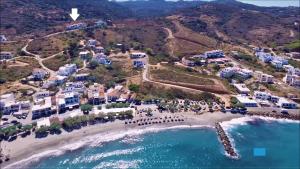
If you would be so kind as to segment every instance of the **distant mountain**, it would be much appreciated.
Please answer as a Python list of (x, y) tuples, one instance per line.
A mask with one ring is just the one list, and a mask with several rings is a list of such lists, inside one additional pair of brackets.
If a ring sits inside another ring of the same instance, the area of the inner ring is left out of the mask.
[(281, 45), (299, 38), (299, 24), (297, 25), (294, 23), (300, 23), (300, 18), (299, 7), (260, 7), (253, 5), (246, 4), (232, 0), (218, 0), (220, 1), (208, 2), (196, 7), (182, 9), (175, 14), (182, 16), (180, 20), (183, 25), (195, 31), (205, 32), (218, 38), (225, 39), (241, 43), (255, 42), (257, 44)]
[(175, 1), (155, 0), (138, 0), (136, 1), (127, 1), (117, 2), (121, 5), (125, 7), (130, 9), (135, 17), (139, 18), (150, 17), (154, 17), (170, 15), (171, 14), (177, 10), (186, 8), (195, 7), (203, 3), (202, 1)]

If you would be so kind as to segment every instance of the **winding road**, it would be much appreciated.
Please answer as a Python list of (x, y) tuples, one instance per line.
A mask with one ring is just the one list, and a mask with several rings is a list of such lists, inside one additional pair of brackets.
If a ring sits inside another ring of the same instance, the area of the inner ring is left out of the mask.
[(29, 44), (29, 43), (33, 41), (33, 39), (29, 39), (27, 43), (22, 49), (22, 51), (29, 55), (33, 56), (38, 62), (41, 67), (48, 72), (49, 72), (50, 76), (50, 78), (55, 77), (56, 75), (55, 71), (52, 70), (46, 67), (43, 63), (44, 60), (50, 59), (55, 57), (55, 56), (63, 54), (63, 51), (62, 51), (58, 53), (53, 55), (46, 58), (41, 58), (40, 55), (35, 54), (28, 51), (27, 48)]

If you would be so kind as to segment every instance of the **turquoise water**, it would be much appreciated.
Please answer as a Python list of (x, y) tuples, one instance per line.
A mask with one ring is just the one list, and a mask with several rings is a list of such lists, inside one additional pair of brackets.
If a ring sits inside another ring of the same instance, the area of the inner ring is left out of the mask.
[[(260, 121), (250, 122), (246, 125), (240, 125), (232, 127), (227, 130), (234, 140), (234, 144), (240, 156), (238, 160), (231, 159), (224, 155), (223, 147), (218, 140), (217, 136), (214, 129), (205, 128), (195, 129), (175, 129), (152, 133), (128, 137), (105, 143), (99, 146), (93, 147), (88, 146), (59, 156), (45, 158), (27, 168), (39, 169), (58, 168), (62, 169), (89, 168), (128, 168), (157, 169), (182, 168), (192, 169), (197, 168), (206, 169), (219, 169), (232, 168), (236, 169), (245, 168), (257, 168), (261, 169), (272, 168), (280, 169), (295, 168), (299, 168), (299, 123), (287, 123)], [(266, 148), (266, 157), (253, 157), (253, 150), (256, 146)]]

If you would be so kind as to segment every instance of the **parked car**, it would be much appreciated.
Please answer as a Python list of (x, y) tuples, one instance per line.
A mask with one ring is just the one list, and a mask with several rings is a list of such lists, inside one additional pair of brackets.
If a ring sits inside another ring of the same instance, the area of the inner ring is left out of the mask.
[(232, 110), (231, 108), (231, 113), (236, 114), (234, 113), (238, 113), (238, 110), (233, 108)]

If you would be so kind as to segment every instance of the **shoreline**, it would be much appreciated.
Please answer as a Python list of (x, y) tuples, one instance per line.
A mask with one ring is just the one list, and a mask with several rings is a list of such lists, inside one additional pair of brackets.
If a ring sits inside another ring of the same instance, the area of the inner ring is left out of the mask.
[[(68, 151), (71, 151), (88, 146), (96, 146), (102, 143), (119, 139), (132, 135), (138, 135), (151, 132), (155, 132), (164, 130), (177, 129), (202, 128), (215, 128), (215, 123), (231, 121), (231, 120), (246, 117), (252, 117), (238, 114), (211, 113), (207, 113), (200, 115), (184, 115), (185, 122), (178, 122), (140, 126), (125, 125), (125, 121), (115, 120), (117, 121), (92, 125), (70, 132), (63, 131), (60, 135), (49, 135), (48, 137), (39, 139), (35, 138), (33, 133), (25, 138), (19, 138), (12, 142), (1, 142), (1, 148), (3, 148), (3, 152), (10, 155), (10, 160), (1, 164), (0, 166), (6, 169), (10, 168), (14, 168), (20, 164), (24, 167), (31, 163), (35, 162), (44, 157), (63, 154)], [(23, 164), (27, 162), (27, 165)]]

